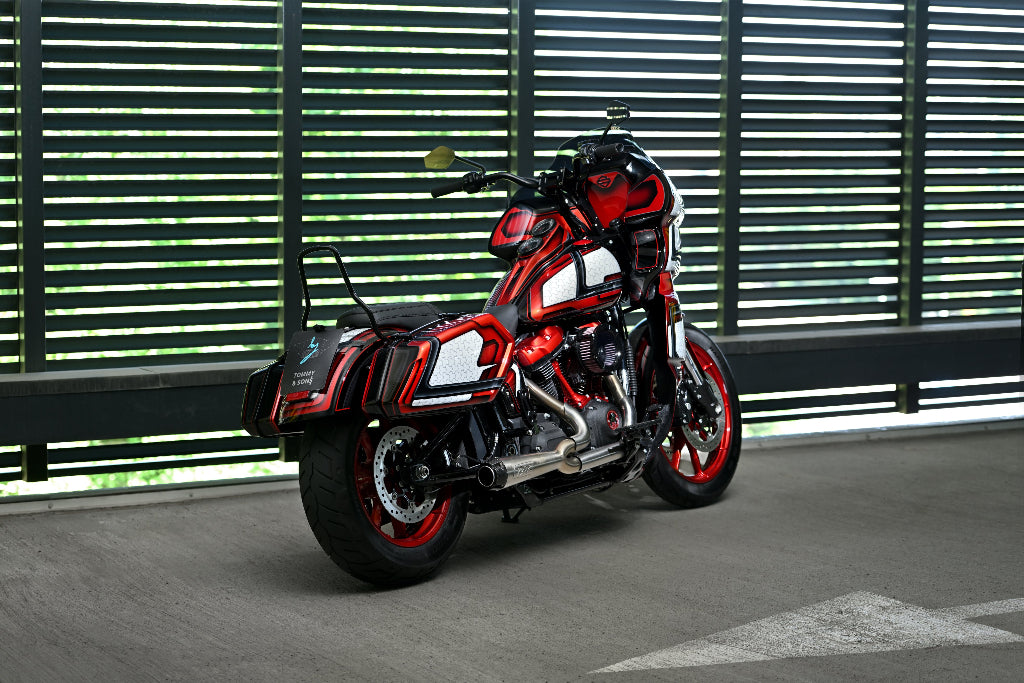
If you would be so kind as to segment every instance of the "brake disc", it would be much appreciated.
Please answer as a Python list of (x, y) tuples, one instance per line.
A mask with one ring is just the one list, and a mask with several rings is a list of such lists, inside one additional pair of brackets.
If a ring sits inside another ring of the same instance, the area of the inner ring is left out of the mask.
[[(705, 425), (701, 425), (695, 416), (704, 414), (704, 410), (697, 401), (692, 401), (693, 407), (690, 420), (680, 425), (687, 441), (697, 450), (706, 453), (713, 451), (722, 441), (725, 425), (725, 417), (724, 410), (720, 411), (718, 415), (705, 415)], [(718, 406), (724, 406), (723, 397), (719, 388), (713, 379), (705, 374), (705, 383), (710, 389), (715, 401)], [(693, 428), (695, 422), (701, 429)], [(684, 410), (683, 415), (687, 414)]]
[(417, 430), (407, 425), (400, 425), (392, 428), (385, 433), (378, 443), (374, 454), (373, 469), (374, 483), (381, 503), (394, 520), (408, 524), (420, 522), (432, 511), (435, 501), (435, 494), (401, 483), (398, 472), (404, 458), (418, 434)]

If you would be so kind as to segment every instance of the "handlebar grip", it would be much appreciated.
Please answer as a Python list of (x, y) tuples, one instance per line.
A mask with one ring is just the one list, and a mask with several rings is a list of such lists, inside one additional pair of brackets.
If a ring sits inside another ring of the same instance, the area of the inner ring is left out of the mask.
[(624, 148), (621, 143), (611, 143), (613, 144), (602, 145), (594, 148), (593, 153), (594, 157), (609, 157), (623, 153)]
[(466, 178), (464, 177), (443, 185), (436, 187), (431, 190), (431, 194), (433, 198), (439, 198), (439, 197), (457, 192), (465, 188)]

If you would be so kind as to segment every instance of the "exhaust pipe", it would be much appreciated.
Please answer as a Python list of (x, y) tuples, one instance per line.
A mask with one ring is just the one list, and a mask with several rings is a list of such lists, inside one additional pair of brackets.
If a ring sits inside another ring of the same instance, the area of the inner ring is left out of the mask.
[(484, 465), (478, 470), (477, 479), (481, 486), (492, 489), (503, 489), (517, 485), (546, 473), (558, 471), (569, 474), (579, 472), (581, 468), (581, 462), (575, 455), (575, 442), (571, 439), (564, 439), (556, 445), (555, 450), (502, 458), (496, 462)]
[[(484, 465), (478, 470), (477, 479), (481, 486), (491, 489), (503, 489), (517, 485), (546, 473), (557, 471), (567, 474), (573, 474), (621, 459), (625, 454), (620, 442), (586, 451), (590, 443), (590, 432), (585, 419), (579, 411), (553, 397), (528, 379), (524, 378), (527, 387), (535, 399), (551, 412), (556, 414), (573, 427), (575, 433), (558, 443), (553, 450), (508, 457)], [(624, 426), (635, 424), (635, 413), (617, 377), (609, 374), (606, 378), (606, 386), (610, 396), (622, 408)]]
[(578, 449), (585, 449), (590, 444), (590, 433), (585, 419), (579, 411), (553, 397), (527, 378), (524, 379), (526, 386), (536, 400), (573, 427), (574, 433), (571, 437), (561, 440), (553, 450), (501, 458), (497, 462), (485, 464), (478, 472), (477, 479), (481, 486), (492, 489), (502, 489), (517, 485), (536, 477), (556, 470), (568, 474), (581, 472), (581, 462), (575, 455)]

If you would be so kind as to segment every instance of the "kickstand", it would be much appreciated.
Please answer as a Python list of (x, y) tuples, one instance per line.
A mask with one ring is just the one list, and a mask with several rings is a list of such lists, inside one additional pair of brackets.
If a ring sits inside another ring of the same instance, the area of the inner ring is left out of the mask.
[(514, 516), (510, 514), (510, 510), (506, 507), (503, 511), (503, 516), (501, 521), (504, 523), (508, 523), (513, 524), (518, 523), (519, 519), (523, 512), (530, 508), (522, 507), (516, 512)]

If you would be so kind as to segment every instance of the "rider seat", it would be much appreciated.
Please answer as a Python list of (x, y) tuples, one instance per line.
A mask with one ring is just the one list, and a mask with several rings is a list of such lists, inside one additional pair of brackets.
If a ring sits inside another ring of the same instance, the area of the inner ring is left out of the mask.
[[(432, 304), (424, 302), (401, 302), (399, 303), (375, 304), (368, 306), (373, 312), (376, 323), (381, 326), (392, 327), (410, 330), (418, 328), (441, 319), (441, 311)], [(349, 327), (370, 328), (370, 319), (366, 312), (360, 307), (351, 307), (342, 311), (337, 322), (337, 328)]]
[[(402, 303), (374, 304), (368, 306), (373, 312), (377, 325), (412, 330), (434, 322), (441, 319), (442, 312), (432, 304), (424, 302), (400, 302)], [(518, 324), (518, 307), (512, 304), (489, 307), (484, 311), (491, 314), (515, 337)], [(360, 328), (370, 327), (369, 315), (360, 307), (351, 307), (342, 311), (337, 321), (337, 328), (355, 327)]]

